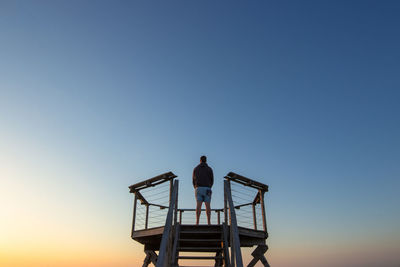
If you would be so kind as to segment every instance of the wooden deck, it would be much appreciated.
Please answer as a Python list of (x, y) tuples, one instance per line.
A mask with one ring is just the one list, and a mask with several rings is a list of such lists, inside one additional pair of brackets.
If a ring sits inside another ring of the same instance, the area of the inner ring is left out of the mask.
[[(214, 260), (214, 266), (243, 267), (243, 263), (241, 251), (241, 247), (256, 247), (252, 253), (253, 259), (247, 266), (252, 267), (259, 261), (265, 266), (269, 265), (264, 255), (268, 248), (265, 241), (268, 237), (264, 199), (264, 195), (268, 190), (268, 186), (240, 175), (231, 172), (225, 177), (224, 186), (224, 208), (211, 210), (217, 214), (215, 223), (210, 225), (202, 224), (197, 225), (185, 222), (181, 215), (187, 214), (191, 217), (195, 216), (194, 209), (178, 209), (178, 181), (173, 173), (169, 172), (130, 186), (130, 192), (135, 194), (133, 213), (133, 219), (131, 235), (132, 239), (144, 245), (144, 251), (146, 255), (143, 266), (147, 266), (151, 263), (158, 267), (181, 266), (179, 261), (192, 260)], [(152, 190), (163, 184), (169, 185), (156, 192)], [(194, 254), (190, 255), (182, 255), (183, 252), (188, 253), (207, 253), (203, 255)], [(232, 188), (231, 183), (246, 188)], [(165, 200), (161, 203), (154, 201), (154, 195), (156, 200)], [(165, 192), (165, 196), (157, 192)], [(138, 211), (144, 206), (143, 212)]]
[[(206, 240), (210, 246), (220, 245), (221, 242), (220, 237), (222, 234), (222, 225), (181, 225), (181, 236), (184, 232), (184, 238), (189, 239), (195, 239), (192, 243), (188, 241), (184, 242), (185, 246), (194, 247), (198, 246), (199, 244), (196, 239)], [(164, 226), (154, 228), (135, 231), (132, 236), (132, 239), (144, 245), (146, 250), (152, 250), (159, 251), (162, 235), (164, 230)], [(263, 245), (268, 237), (268, 234), (263, 231), (245, 228), (243, 227), (238, 227), (239, 233), (240, 243), (242, 247), (252, 247), (256, 245)], [(228, 233), (228, 241), (230, 237)], [(218, 242), (214, 241), (218, 238)], [(230, 247), (229, 241), (228, 244)]]

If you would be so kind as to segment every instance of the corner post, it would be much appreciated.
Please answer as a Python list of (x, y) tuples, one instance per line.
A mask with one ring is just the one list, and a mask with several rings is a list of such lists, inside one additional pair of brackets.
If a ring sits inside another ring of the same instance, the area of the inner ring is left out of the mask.
[(171, 179), (170, 182), (170, 186), (169, 199), (169, 203), (170, 205), (173, 197), (173, 195), (172, 197), (173, 189), (173, 185), (174, 187), (173, 183), (173, 179)]
[(257, 225), (256, 210), (256, 206), (255, 208), (256, 204), (254, 203), (252, 203), (253, 217), (254, 230), (257, 230)]
[(148, 223), (149, 219), (148, 221), (149, 217), (149, 204), (146, 204), (146, 212), (145, 225), (145, 229), (148, 229)]
[(264, 199), (264, 195), (265, 191), (260, 189), (259, 191), (260, 197), (260, 202), (262, 214), (263, 224), (263, 228), (265, 232), (267, 232), (266, 217), (265, 208)]
[(133, 234), (135, 227), (136, 212), (137, 202), (137, 196), (135, 191), (134, 203), (133, 206), (134, 206), (133, 208), (133, 212), (132, 225), (131, 236), (133, 236)]

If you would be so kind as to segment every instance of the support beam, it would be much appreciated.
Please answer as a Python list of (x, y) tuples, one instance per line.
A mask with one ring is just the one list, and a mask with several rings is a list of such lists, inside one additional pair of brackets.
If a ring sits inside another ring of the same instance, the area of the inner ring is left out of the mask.
[(144, 262), (142, 266), (142, 267), (146, 267), (149, 266), (150, 263), (154, 263), (152, 264), (156, 265), (158, 257), (156, 253), (152, 250), (145, 250), (146, 258), (145, 256)]
[(270, 267), (270, 266), (266, 259), (264, 255), (268, 249), (268, 246), (266, 245), (259, 245), (252, 253), (253, 258), (249, 264), (248, 263), (247, 267), (254, 267), (258, 261), (261, 261), (264, 267)]

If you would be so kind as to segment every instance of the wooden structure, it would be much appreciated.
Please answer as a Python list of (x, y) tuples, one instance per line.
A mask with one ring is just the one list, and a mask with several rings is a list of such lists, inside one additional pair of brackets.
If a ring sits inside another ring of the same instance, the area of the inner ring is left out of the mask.
[[(231, 172), (225, 176), (224, 185), (224, 199), (223, 208), (211, 210), (216, 213), (216, 222), (210, 225), (187, 223), (182, 218), (184, 213), (195, 214), (195, 209), (178, 209), (178, 192), (179, 182), (171, 171), (136, 184), (129, 186), (130, 192), (134, 194), (133, 218), (131, 238), (144, 245), (145, 257), (143, 267), (148, 266), (151, 262), (157, 267), (181, 266), (180, 261), (191, 260), (201, 261), (205, 260), (212, 261), (214, 266), (243, 267), (241, 247), (256, 247), (252, 253), (253, 258), (247, 266), (252, 267), (260, 260), (264, 267), (269, 265), (264, 255), (268, 248), (266, 241), (268, 236), (265, 210), (264, 195), (268, 190), (268, 186), (259, 182)], [(155, 209), (154, 214), (150, 209)], [(164, 203), (158, 203), (163, 199)], [(157, 191), (157, 188), (164, 186)], [(142, 209), (141, 214), (138, 209)]]

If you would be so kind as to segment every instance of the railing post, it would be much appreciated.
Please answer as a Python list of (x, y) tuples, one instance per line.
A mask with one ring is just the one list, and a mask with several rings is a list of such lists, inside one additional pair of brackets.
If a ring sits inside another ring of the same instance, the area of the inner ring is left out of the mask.
[(133, 236), (133, 234), (135, 227), (136, 212), (137, 200), (137, 196), (135, 192), (134, 202), (133, 209), (132, 229), (131, 232), (131, 236)]
[(170, 190), (169, 199), (169, 203), (170, 205), (172, 200), (173, 186), (174, 186), (173, 183), (173, 179), (171, 179), (170, 182)]
[(264, 231), (267, 232), (266, 217), (265, 210), (264, 199), (264, 195), (265, 191), (261, 190), (259, 190), (260, 198), (261, 211), (262, 211), (263, 227)]
[(254, 203), (252, 203), (253, 216), (254, 230), (257, 230), (257, 226), (256, 211), (256, 207), (255, 209), (256, 204)]
[(145, 229), (148, 229), (148, 225), (149, 213), (149, 204), (146, 204), (146, 212), (145, 225)]
[(220, 225), (220, 210), (218, 210), (217, 213), (217, 224)]
[(174, 198), (175, 196), (174, 203), (175, 201), (174, 206), (174, 225), (178, 224), (177, 223), (177, 219), (178, 203), (178, 199), (179, 185), (180, 184), (176, 183), (176, 188), (173, 190), (175, 190), (174, 194), (175, 194)]
[[(234, 239), (232, 223), (231, 209), (231, 205), (229, 205), (229, 222), (230, 238), (231, 256), (231, 262), (232, 266), (235, 266), (235, 252)], [(226, 183), (227, 193), (227, 199), (230, 204), (228, 195), (231, 194), (231, 190), (230, 181), (225, 181)]]
[(181, 209), (179, 212), (179, 223), (182, 224), (182, 215), (183, 211)]
[[(227, 205), (227, 196), (225, 191), (227, 190), (224, 189), (224, 221), (227, 226), (228, 224), (228, 220)], [(224, 183), (224, 187), (225, 189), (225, 181)]]

